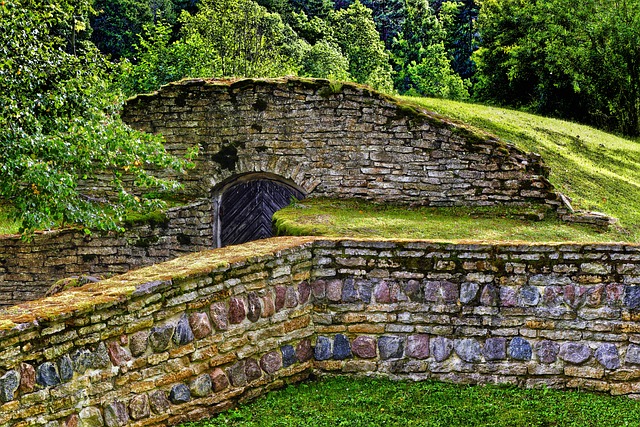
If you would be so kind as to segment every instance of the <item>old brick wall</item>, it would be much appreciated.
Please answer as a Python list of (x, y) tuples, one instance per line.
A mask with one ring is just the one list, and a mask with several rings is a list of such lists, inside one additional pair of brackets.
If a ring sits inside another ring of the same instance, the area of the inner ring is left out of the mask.
[(50, 427), (71, 426), (81, 420), (89, 425), (171, 425), (208, 416), (287, 382), (300, 380), (312, 372), (385, 375), (392, 378), (433, 379), (467, 383), (505, 383), (529, 387), (577, 388), (640, 397), (640, 246), (619, 244), (484, 244), (304, 238), (279, 238), (190, 255), (38, 301), (0, 311), (0, 426), (43, 425)]
[(105, 233), (95, 232), (87, 237), (82, 230), (70, 229), (35, 234), (33, 241), (24, 241), (18, 236), (0, 236), (0, 307), (9, 306), (42, 297), (57, 279), (74, 276), (88, 276), (109, 273), (119, 274), (134, 268), (164, 261), (186, 253), (210, 248), (214, 246), (211, 202), (205, 201), (182, 207), (168, 209), (164, 220), (131, 225), (125, 233)]
[(233, 175), (258, 172), (272, 173), (293, 181), (313, 197), (361, 198), (370, 200), (435, 206), (452, 205), (486, 205), (524, 202), (558, 204), (554, 190), (546, 178), (547, 171), (538, 156), (525, 153), (490, 136), (464, 126), (353, 84), (338, 84), (323, 80), (284, 78), (268, 80), (187, 80), (167, 85), (152, 95), (140, 95), (128, 101), (122, 114), (123, 119), (136, 129), (165, 135), (167, 149), (176, 154), (183, 154), (189, 146), (197, 145), (201, 148), (196, 169), (180, 179), (190, 194), (200, 197), (208, 196), (212, 188)]

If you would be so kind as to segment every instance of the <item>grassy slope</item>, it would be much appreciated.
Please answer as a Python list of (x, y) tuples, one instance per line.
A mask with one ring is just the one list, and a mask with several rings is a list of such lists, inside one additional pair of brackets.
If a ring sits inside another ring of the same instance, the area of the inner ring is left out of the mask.
[(640, 240), (640, 143), (619, 137), (582, 125), (505, 109), (439, 99), (405, 97), (404, 99), (428, 109), (473, 125), (494, 134), (524, 150), (539, 153), (551, 168), (550, 180), (559, 190), (572, 199), (575, 208), (604, 212), (619, 219), (623, 227), (631, 230), (633, 240)]
[(226, 412), (208, 421), (186, 424), (185, 427), (239, 426), (247, 427), (270, 426), (312, 426), (316, 427), (343, 426), (357, 427), (370, 426), (607, 426), (623, 426), (640, 425), (640, 402), (622, 396), (615, 397), (570, 391), (538, 390), (527, 390), (494, 386), (466, 386), (438, 383), (429, 381), (416, 383), (373, 379), (353, 379), (338, 377), (310, 383), (304, 383), (271, 393), (237, 409)]

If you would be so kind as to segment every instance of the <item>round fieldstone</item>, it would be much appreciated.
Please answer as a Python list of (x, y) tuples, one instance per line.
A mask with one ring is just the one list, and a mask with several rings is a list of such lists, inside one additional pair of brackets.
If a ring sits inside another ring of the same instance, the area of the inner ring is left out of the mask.
[(327, 337), (322, 336), (318, 336), (316, 342), (314, 349), (314, 356), (315, 360), (322, 361), (330, 359), (332, 354), (331, 345), (331, 340)]
[(321, 280), (316, 280), (311, 283), (311, 290), (313, 297), (317, 300), (321, 300), (325, 298), (326, 292), (326, 283), (325, 281), (320, 279)]
[(520, 300), (522, 305), (527, 306), (535, 306), (539, 304), (540, 298), (540, 293), (537, 287), (533, 286), (525, 286), (520, 289)]
[(559, 357), (563, 360), (570, 363), (576, 364), (580, 364), (586, 361), (590, 358), (591, 354), (591, 350), (588, 345), (581, 343), (571, 342), (567, 342), (560, 345)]
[(297, 291), (294, 286), (290, 286), (286, 288), (285, 295), (285, 308), (292, 308), (297, 306), (298, 304), (298, 298)]
[(482, 349), (482, 353), (486, 361), (491, 361), (502, 360), (506, 359), (506, 339), (502, 337), (494, 337), (492, 338), (487, 338)]
[(45, 362), (39, 366), (36, 371), (36, 383), (44, 387), (53, 386), (60, 384), (61, 380), (57, 371), (55, 364), (51, 362)]
[(108, 351), (105, 344), (102, 342), (98, 344), (95, 350), (92, 354), (91, 361), (91, 367), (95, 369), (104, 368), (108, 367), (110, 363), (110, 359), (109, 356)]
[(150, 410), (149, 397), (145, 393), (137, 395), (132, 398), (129, 403), (129, 411), (130, 415), (133, 420), (139, 420), (148, 417), (150, 414)]
[(212, 304), (210, 308), (210, 313), (211, 319), (216, 329), (219, 330), (224, 331), (228, 330), (228, 308), (226, 303), (220, 301)]
[(228, 316), (230, 324), (239, 324), (244, 320), (246, 316), (245, 306), (243, 300), (239, 298), (231, 298), (229, 302)]
[(242, 387), (246, 385), (247, 381), (245, 369), (245, 362), (242, 360), (237, 362), (233, 365), (227, 368), (227, 375), (229, 379), (231, 384), (235, 387)]
[(276, 286), (275, 289), (275, 311), (277, 312), (284, 308), (285, 304), (286, 287), (282, 286)]
[(79, 427), (103, 427), (104, 424), (102, 414), (99, 408), (90, 406), (84, 408), (80, 411), (78, 415), (79, 419)]
[(194, 335), (195, 339), (201, 339), (211, 334), (212, 330), (212, 326), (208, 316), (206, 313), (195, 312), (189, 315), (189, 324)]
[(597, 348), (595, 352), (595, 357), (598, 362), (607, 369), (612, 370), (620, 368), (620, 359), (619, 355), (618, 350), (615, 344), (611, 343), (604, 343)]
[(283, 366), (282, 353), (279, 351), (273, 351), (268, 353), (267, 353), (261, 357), (260, 361), (260, 365), (264, 371), (268, 373), (268, 374), (272, 374), (278, 371)]
[(272, 316), (275, 312), (275, 304), (271, 295), (265, 295), (262, 299), (262, 306), (263, 306), (261, 314), (262, 317), (265, 318)]
[(454, 349), (456, 353), (462, 360), (466, 362), (475, 363), (481, 361), (481, 347), (477, 340), (469, 338), (465, 339), (458, 339), (454, 340)]
[(113, 401), (103, 406), (104, 418), (105, 423), (106, 427), (119, 427), (126, 426), (129, 421), (128, 413), (125, 406), (123, 402), (117, 401)]
[(212, 390), (215, 392), (219, 392), (224, 390), (228, 388), (230, 383), (226, 375), (222, 369), (217, 368), (210, 374), (212, 382)]
[(352, 278), (348, 278), (343, 281), (342, 287), (341, 300), (344, 303), (353, 303), (359, 301), (358, 294), (355, 285), (355, 280)]
[(304, 304), (308, 302), (310, 295), (311, 291), (311, 287), (309, 283), (305, 281), (304, 281), (299, 284), (298, 285), (298, 299), (300, 304)]
[(180, 383), (173, 386), (170, 391), (169, 396), (169, 401), (174, 404), (180, 404), (189, 402), (191, 400), (191, 396), (189, 388), (184, 384)]
[(326, 286), (326, 296), (329, 301), (334, 302), (338, 302), (341, 300), (342, 292), (342, 281), (338, 279), (334, 279), (329, 281)]
[(459, 288), (457, 284), (447, 281), (430, 281), (425, 284), (424, 293), (424, 298), (426, 302), (432, 302), (446, 304), (455, 304), (459, 298)]
[(295, 349), (290, 345), (285, 345), (280, 348), (282, 355), (283, 367), (287, 367), (292, 365), (297, 362), (297, 358), (296, 356)]
[(378, 349), (380, 357), (383, 360), (401, 358), (403, 355), (403, 338), (396, 336), (383, 336), (378, 339)]
[(151, 410), (156, 414), (160, 415), (168, 412), (170, 408), (170, 403), (167, 397), (165, 392), (160, 390), (156, 390), (149, 394), (149, 401)]
[(20, 386), (20, 376), (18, 372), (14, 370), (8, 370), (0, 379), (0, 402), (5, 403), (10, 401), (14, 399), (15, 394)]
[(422, 286), (420, 282), (416, 280), (409, 280), (409, 281), (401, 283), (401, 287), (404, 294), (408, 297), (410, 301), (417, 302), (422, 302), (423, 298), (424, 298), (424, 294)]
[(71, 353), (71, 357), (73, 361), (74, 370), (79, 374), (83, 374), (85, 371), (93, 366), (93, 353), (86, 349), (79, 349)]
[(57, 362), (58, 370), (61, 381), (64, 382), (70, 381), (73, 377), (73, 363), (71, 359), (68, 355), (63, 355)]
[(485, 306), (494, 306), (498, 305), (499, 294), (502, 288), (500, 290), (495, 286), (491, 284), (487, 284), (483, 289), (480, 296), (480, 303)]
[(624, 297), (623, 302), (626, 307), (632, 309), (636, 309), (640, 307), (640, 286), (625, 286), (624, 293)]
[(511, 358), (518, 360), (530, 360), (532, 356), (532, 346), (528, 341), (521, 337), (515, 337), (510, 341), (509, 348), (509, 354)]
[(250, 358), (245, 361), (245, 373), (248, 384), (262, 377), (262, 371), (259, 365), (258, 361), (252, 358)]
[(343, 360), (352, 356), (351, 347), (348, 338), (342, 334), (337, 334), (334, 339), (333, 346), (333, 358), (336, 360)]
[(309, 339), (305, 339), (296, 344), (295, 351), (299, 362), (305, 362), (313, 358), (313, 350), (311, 345), (311, 341)]
[(198, 397), (202, 397), (206, 396), (211, 392), (212, 388), (212, 380), (210, 375), (206, 374), (202, 374), (195, 379), (191, 382), (189, 387), (191, 395)]
[(35, 368), (31, 365), (26, 363), (21, 363), (19, 368), (20, 380), (19, 390), (22, 394), (31, 393), (35, 389), (36, 381), (36, 372)]
[(128, 350), (122, 347), (115, 341), (112, 341), (107, 344), (107, 348), (110, 359), (114, 366), (120, 366), (133, 359)]
[(193, 341), (195, 338), (190, 326), (188, 317), (186, 314), (182, 314), (176, 325), (175, 332), (173, 336), (173, 340), (176, 345), (180, 346), (185, 345)]
[(391, 292), (388, 284), (386, 281), (382, 281), (377, 283), (374, 289), (373, 294), (376, 302), (386, 304), (391, 302)]
[(407, 357), (418, 359), (425, 359), (429, 357), (429, 336), (425, 334), (415, 334), (417, 335), (412, 335), (407, 338), (405, 353)]
[(445, 337), (436, 337), (430, 341), (430, 349), (433, 356), (436, 362), (441, 362), (447, 359), (450, 355), (453, 349), (453, 342), (449, 339)]
[(149, 344), (153, 351), (157, 353), (165, 351), (168, 349), (172, 338), (174, 334), (175, 329), (174, 325), (170, 324), (160, 326), (156, 326), (151, 329), (148, 340)]
[(536, 343), (535, 348), (538, 360), (542, 363), (549, 364), (554, 363), (557, 359), (560, 350), (560, 346), (556, 343), (548, 340), (544, 340)]
[(376, 340), (374, 338), (366, 336), (358, 336), (352, 341), (351, 348), (354, 355), (360, 358), (368, 359), (371, 358), (375, 358), (377, 354)]
[(630, 344), (627, 349), (625, 357), (625, 362), (629, 364), (640, 364), (640, 345), (632, 344)]
[(464, 304), (468, 304), (472, 302), (476, 299), (479, 289), (479, 284), (472, 282), (468, 282), (462, 284), (460, 288), (460, 302)]
[(141, 355), (146, 352), (149, 335), (149, 332), (145, 331), (140, 331), (133, 334), (129, 336), (129, 347), (132, 355), (136, 357)]
[(373, 290), (373, 283), (369, 280), (361, 279), (357, 281), (356, 286), (357, 287), (360, 301), (365, 302), (363, 303), (370, 304)]
[[(497, 305), (497, 301), (499, 297), (500, 305), (504, 307), (513, 307), (517, 306), (518, 301), (517, 292), (514, 288), (506, 286), (501, 286), (497, 292), (497, 296), (495, 296), (495, 303), (488, 303), (484, 305), (488, 305), (493, 306)], [(493, 298), (492, 296), (488, 298)]]
[(247, 317), (251, 322), (255, 322), (260, 319), (262, 309), (261, 304), (260, 298), (258, 296), (255, 292), (249, 292), (247, 295), (248, 304), (247, 313)]

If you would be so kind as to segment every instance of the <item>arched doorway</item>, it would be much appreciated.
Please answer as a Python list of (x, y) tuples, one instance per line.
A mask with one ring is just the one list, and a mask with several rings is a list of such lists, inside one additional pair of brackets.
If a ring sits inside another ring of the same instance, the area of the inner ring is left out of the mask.
[(215, 214), (214, 231), (217, 238), (217, 246), (220, 247), (237, 244), (273, 236), (272, 217), (275, 212), (289, 205), (293, 198), (300, 200), (306, 196), (303, 190), (291, 181), (273, 174), (259, 173), (254, 173), (234, 177), (219, 186), (218, 190), (214, 192), (214, 204)]

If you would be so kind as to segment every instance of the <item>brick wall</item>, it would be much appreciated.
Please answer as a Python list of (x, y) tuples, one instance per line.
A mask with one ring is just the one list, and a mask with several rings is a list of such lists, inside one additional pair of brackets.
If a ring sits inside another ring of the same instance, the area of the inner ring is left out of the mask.
[(302, 238), (279, 238), (193, 254), (57, 295), (0, 311), (0, 426), (43, 425), (54, 427), (80, 425), (170, 425), (205, 417), (272, 389), (307, 377), (311, 372), (384, 375), (392, 378), (433, 379), (466, 383), (506, 383), (529, 387), (577, 388), (640, 397), (640, 328), (637, 324), (640, 302), (640, 246), (619, 244), (485, 244)]

